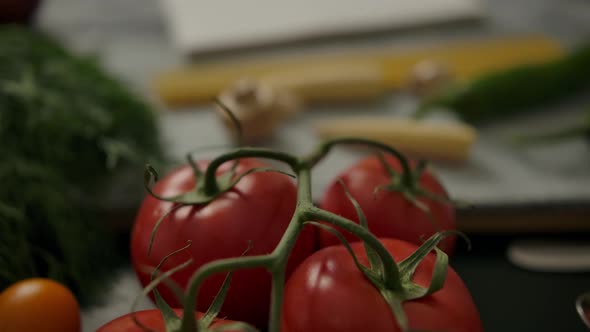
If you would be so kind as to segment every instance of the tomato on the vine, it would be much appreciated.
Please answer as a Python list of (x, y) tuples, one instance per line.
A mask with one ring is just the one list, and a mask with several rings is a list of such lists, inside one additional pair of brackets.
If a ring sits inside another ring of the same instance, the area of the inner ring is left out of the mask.
[(39, 331), (50, 332), (77, 332), (81, 330), (79, 305), (72, 292), (63, 285), (53, 280), (41, 278), (23, 279), (7, 288), (0, 294), (0, 331), (7, 332)]
[[(157, 309), (147, 310), (139, 311), (135, 313), (135, 318), (141, 325), (137, 324), (133, 318), (133, 314), (128, 314), (115, 319), (100, 327), (96, 332), (146, 332), (145, 327), (149, 328), (151, 331), (162, 332), (166, 332), (164, 320), (161, 312)], [(213, 321), (210, 327), (213, 328), (221, 326), (233, 322), (225, 320), (217, 319)], [(177, 316), (182, 317), (182, 309), (173, 309)], [(204, 315), (199, 312), (194, 315), (197, 320)], [(227, 330), (227, 332), (240, 332), (240, 330), (235, 330)]]
[[(257, 172), (245, 176), (231, 189), (205, 204), (180, 207), (165, 218), (156, 233), (151, 252), (148, 257), (148, 248), (151, 234), (158, 219), (179, 204), (157, 199), (150, 195), (146, 197), (138, 213), (131, 237), (131, 253), (133, 265), (142, 284), (147, 285), (151, 279), (146, 267), (154, 267), (167, 255), (192, 242), (190, 247), (170, 258), (161, 268), (164, 272), (192, 258), (193, 262), (189, 267), (174, 274), (171, 279), (185, 289), (191, 276), (200, 266), (218, 259), (241, 256), (251, 242), (251, 248), (246, 255), (268, 254), (275, 248), (285, 231), (295, 211), (297, 190), (293, 180), (283, 174), (272, 172)], [(247, 322), (260, 327), (266, 326), (268, 317), (271, 283), (270, 273), (262, 268), (236, 271), (220, 313), (222, 317)], [(192, 167), (184, 166), (173, 171), (155, 184), (153, 192), (161, 196), (172, 196), (192, 190), (196, 185)], [(299, 263), (314, 251), (314, 228), (306, 228), (295, 245), (287, 267), (287, 276)], [(216, 274), (204, 282), (200, 289), (197, 310), (206, 311), (223, 282), (224, 274)], [(250, 169), (269, 166), (255, 159), (241, 159), (235, 173), (242, 174)], [(175, 308), (181, 305), (167, 287), (161, 285), (157, 287), (165, 301)], [(234, 162), (227, 162), (218, 169), (218, 175), (227, 173)], [(198, 166), (204, 169), (208, 163), (199, 161)]]
[[(286, 284), (282, 320), (282, 332), (320, 332), (401, 331), (389, 306), (380, 293), (356, 266), (350, 254), (343, 245), (338, 245), (321, 249), (305, 260), (296, 270)], [(430, 331), (477, 332), (483, 331), (479, 314), (469, 292), (461, 279), (453, 270), (449, 267), (444, 285), (440, 290), (422, 298), (404, 302), (402, 306), (407, 316), (410, 329)], [(398, 263), (418, 249), (414, 244), (395, 239), (381, 239), (382, 244)], [(413, 276), (413, 281), (425, 288), (430, 282), (435, 261), (435, 254), (429, 254), (419, 264)], [(353, 251), (363, 265), (368, 266), (368, 259), (362, 242), (351, 243)]]
[[(322, 199), (320, 206), (324, 209), (352, 220), (358, 223), (358, 215), (353, 205), (346, 196), (342, 183), (353, 197), (359, 204), (366, 217), (370, 231), (378, 237), (387, 238), (396, 238), (419, 244), (426, 238), (438, 231), (456, 229), (454, 206), (444, 201), (448, 199), (447, 193), (437, 178), (427, 168), (421, 173), (415, 183), (419, 188), (440, 199), (429, 198), (423, 195), (415, 195), (416, 202), (413, 202), (401, 192), (387, 189), (375, 190), (380, 187), (391, 183), (392, 178), (380, 159), (376, 156), (366, 158), (347, 169), (337, 177), (343, 182), (335, 181), (330, 184)], [(328, 232), (320, 230), (320, 247), (339, 244), (338, 240)], [(398, 175), (403, 171), (399, 161), (391, 155), (385, 155), (384, 160)], [(449, 237), (441, 242), (440, 248), (448, 253), (452, 252), (456, 241), (456, 237)], [(344, 233), (348, 241), (358, 241), (352, 234)], [(416, 204), (422, 205), (430, 212), (426, 212)]]

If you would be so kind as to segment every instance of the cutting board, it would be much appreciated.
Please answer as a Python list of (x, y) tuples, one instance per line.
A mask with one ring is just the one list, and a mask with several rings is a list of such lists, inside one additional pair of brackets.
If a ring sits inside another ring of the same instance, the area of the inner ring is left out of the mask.
[(246, 47), (332, 35), (386, 30), (465, 19), (481, 17), (484, 13), (484, 8), (480, 0), (351, 0), (303, 0), (293, 1), (259, 0), (238, 1), (232, 0), (160, 0), (173, 43), (180, 51), (194, 53), (239, 47)]

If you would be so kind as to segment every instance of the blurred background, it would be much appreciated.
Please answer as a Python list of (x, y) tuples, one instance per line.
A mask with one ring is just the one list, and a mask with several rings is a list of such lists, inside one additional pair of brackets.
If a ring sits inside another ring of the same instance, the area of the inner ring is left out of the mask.
[[(460, 250), (451, 262), (470, 288), (487, 331), (585, 331), (573, 307), (576, 296), (590, 289), (590, 31), (590, 2), (586, 0), (363, 0), (237, 1), (219, 0), (92, 0), (0, 1), (2, 75), (19, 66), (15, 44), (27, 49), (47, 42), (28, 35), (30, 29), (41, 31), (70, 53), (91, 57), (94, 64), (121, 83), (115, 88), (105, 79), (104, 90), (72, 102), (78, 110), (126, 102), (116, 126), (97, 136), (103, 153), (132, 161), (165, 158), (180, 160), (188, 150), (233, 143), (236, 131), (211, 103), (215, 97), (236, 109), (248, 144), (276, 148), (299, 154), (310, 152), (320, 139), (341, 136), (365, 136), (397, 146), (410, 155), (428, 159), (453, 198), (470, 203), (458, 210), (458, 226), (472, 238), (473, 251)], [(101, 188), (97, 208), (107, 216), (109, 232), (117, 232), (115, 248), (125, 251), (126, 237), (137, 205), (143, 194), (140, 179), (121, 172)], [(122, 272), (101, 289), (109, 290), (106, 302), (87, 307), (83, 315), (84, 331), (91, 331), (107, 321), (127, 312), (139, 287), (133, 274), (126, 269), (125, 258), (99, 257), (109, 263), (121, 259)], [(318, 199), (335, 173), (356, 161), (363, 151), (340, 149), (314, 169), (314, 199)], [(89, 126), (99, 115), (81, 115), (64, 121), (85, 128), (89, 138), (102, 128)], [(93, 162), (91, 158), (64, 158), (55, 169), (85, 168)], [(4, 150), (15, 134), (1, 124)], [(74, 84), (66, 94), (83, 96), (83, 85)], [(36, 51), (39, 57), (56, 53), (41, 45)], [(133, 100), (113, 91), (120, 88), (138, 98)], [(64, 131), (59, 127), (42, 127), (50, 133)], [(93, 71), (80, 64), (81, 77)], [(74, 182), (81, 187), (89, 171)], [(0, 107), (7, 109), (12, 101), (0, 101)], [(15, 29), (9, 22), (20, 24), (23, 30)], [(76, 176), (68, 171), (68, 181)], [(141, 306), (152, 306), (146, 299)]]

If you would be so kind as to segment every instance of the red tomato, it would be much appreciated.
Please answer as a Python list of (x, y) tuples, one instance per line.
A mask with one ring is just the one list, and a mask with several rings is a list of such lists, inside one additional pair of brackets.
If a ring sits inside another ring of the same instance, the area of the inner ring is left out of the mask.
[[(161, 271), (166, 271), (192, 258), (193, 262), (189, 267), (173, 275), (172, 279), (184, 288), (194, 271), (204, 264), (218, 259), (241, 256), (248, 246), (248, 241), (252, 241), (252, 247), (246, 255), (257, 255), (270, 253), (277, 245), (292, 217), (296, 204), (296, 187), (293, 180), (279, 173), (265, 172), (247, 175), (232, 189), (206, 205), (188, 206), (180, 208), (171, 214), (163, 221), (156, 234), (151, 254), (147, 256), (150, 235), (155, 224), (162, 215), (174, 207), (175, 203), (160, 200), (148, 195), (138, 213), (131, 238), (131, 254), (134, 267), (143, 285), (149, 283), (149, 275), (141, 268), (147, 266), (154, 267), (168, 254), (186, 245), (188, 240), (193, 240), (190, 248), (170, 258)], [(235, 320), (244, 321), (263, 328), (267, 322), (270, 298), (271, 274), (262, 268), (237, 271), (234, 276), (220, 315)], [(191, 190), (196, 184), (191, 167), (185, 166), (173, 171), (155, 185), (154, 192), (163, 196), (171, 196)], [(289, 259), (288, 274), (304, 259), (312, 253), (314, 248), (314, 228), (308, 227), (301, 235)], [(216, 274), (204, 282), (200, 290), (197, 310), (206, 311), (221, 286), (225, 274)], [(268, 166), (254, 159), (242, 159), (236, 172), (240, 174), (252, 168)], [(166, 301), (173, 307), (181, 307), (165, 284), (158, 288)], [(225, 163), (220, 169), (220, 173), (228, 171), (232, 163)], [(200, 163), (203, 170), (206, 164)]]
[[(143, 328), (137, 325), (133, 319), (131, 314), (127, 314), (113, 320), (99, 328), (96, 332), (146, 332)], [(155, 309), (147, 310), (136, 312), (136, 317), (139, 322), (145, 326), (157, 332), (166, 332), (163, 317), (159, 310)], [(232, 321), (220, 320), (215, 320), (210, 327), (220, 326), (231, 322)], [(179, 317), (182, 317), (182, 309), (173, 309)], [(203, 314), (199, 312), (194, 314), (196, 318), (200, 318)], [(237, 332), (240, 330), (228, 330), (228, 332)]]
[[(437, 231), (456, 228), (454, 207), (449, 204), (438, 202), (422, 197), (418, 200), (428, 207), (432, 216), (432, 220), (427, 214), (405, 198), (402, 193), (382, 190), (375, 195), (374, 191), (376, 187), (390, 183), (392, 179), (377, 157), (369, 157), (352, 166), (339, 176), (352, 196), (357, 200), (366, 217), (370, 231), (378, 237), (387, 238), (396, 238), (419, 244)], [(335, 180), (328, 188), (319, 207), (358, 222), (358, 217), (353, 205), (346, 196), (341, 184)], [(441, 197), (448, 197), (446, 191), (433, 174), (425, 170), (419, 180), (420, 186), (426, 190)], [(330, 233), (322, 230), (320, 234), (320, 246), (325, 247), (331, 245), (340, 244), (339, 240)], [(449, 254), (454, 250), (456, 237), (446, 237), (441, 243), (439, 247)], [(397, 159), (389, 155), (384, 158), (396, 171), (401, 172), (401, 167)], [(346, 232), (344, 234), (349, 241), (357, 241), (358, 237)]]
[[(388, 305), (379, 292), (355, 265), (348, 251), (341, 245), (322, 249), (306, 259), (296, 270), (286, 284), (282, 320), (282, 332), (319, 332), (400, 331)], [(449, 267), (444, 288), (424, 298), (404, 302), (403, 307), (408, 317), (410, 328), (419, 330), (461, 332), (478, 332), (483, 330), (479, 315), (470, 294), (459, 276)], [(382, 243), (398, 263), (418, 248), (410, 243), (395, 239), (382, 239)], [(412, 280), (421, 286), (427, 286), (430, 280), (435, 260), (434, 254), (430, 254), (418, 266)], [(353, 250), (362, 264), (368, 266), (368, 262), (362, 242), (352, 243)]]
[(0, 295), (0, 331), (7, 332), (41, 331), (48, 332), (77, 332), (81, 330), (79, 305), (71, 291), (63, 285), (53, 280), (42, 278), (32, 278), (22, 280), (6, 288)]

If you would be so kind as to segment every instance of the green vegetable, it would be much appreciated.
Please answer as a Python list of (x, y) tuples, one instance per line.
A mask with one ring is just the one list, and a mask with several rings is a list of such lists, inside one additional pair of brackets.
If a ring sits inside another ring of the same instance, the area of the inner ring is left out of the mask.
[[(139, 175), (145, 162), (151, 159), (160, 160), (161, 152), (158, 139), (155, 114), (148, 106), (103, 70), (95, 60), (74, 55), (48, 36), (24, 27), (4, 26), (0, 31), (0, 153), (0, 291), (19, 279), (35, 276), (50, 277), (66, 283), (77, 295), (83, 304), (93, 302), (115, 267), (123, 261), (127, 253), (117, 249), (114, 237), (105, 227), (107, 222), (99, 217), (108, 199), (103, 197), (105, 191), (112, 187), (112, 177), (129, 169)], [(138, 176), (136, 183), (140, 188), (142, 179)]]
[(494, 118), (498, 118), (531, 110), (535, 107), (559, 100), (580, 92), (590, 87), (590, 44), (578, 48), (562, 58), (550, 62), (539, 64), (522, 65), (509, 69), (490, 73), (465, 84), (452, 86), (425, 100), (418, 111), (418, 116), (421, 116), (435, 108), (447, 108), (457, 113), (467, 121), (477, 121)]

